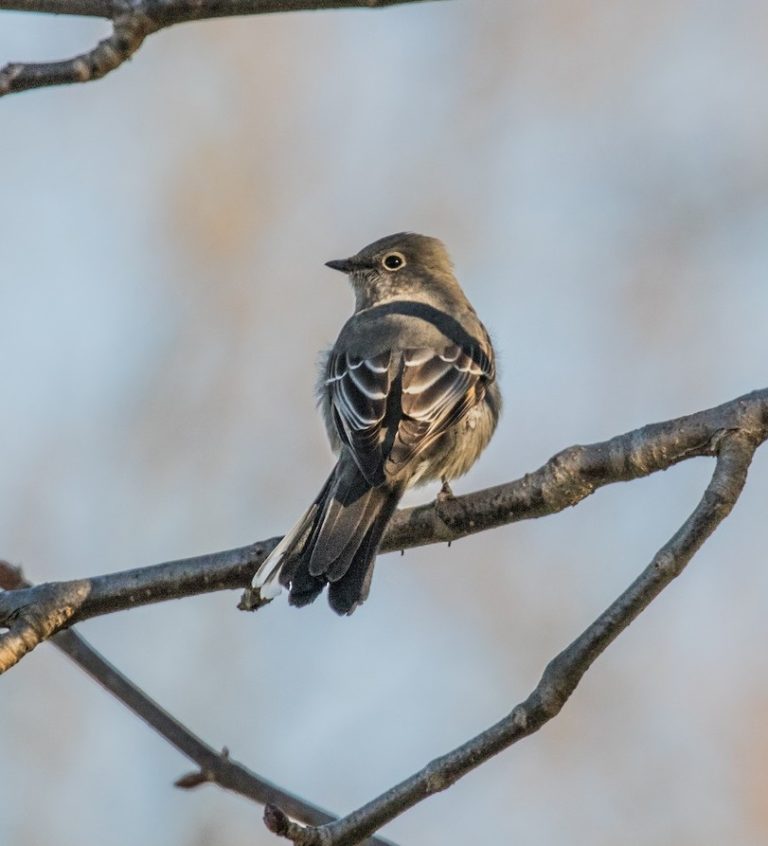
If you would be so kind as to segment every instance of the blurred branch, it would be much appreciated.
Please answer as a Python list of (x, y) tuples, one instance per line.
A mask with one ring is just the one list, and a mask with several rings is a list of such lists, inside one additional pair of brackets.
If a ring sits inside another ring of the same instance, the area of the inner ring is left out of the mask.
[(109, 19), (118, 13), (117, 3), (111, 2), (111, 0), (0, 0), (0, 10), (40, 13), (98, 17)]
[[(205, 783), (212, 783), (262, 804), (277, 803), (293, 818), (311, 825), (323, 825), (336, 820), (332, 814), (275, 785), (230, 758), (226, 749), (219, 753), (195, 735), (135, 685), (92, 647), (78, 632), (70, 630), (60, 632), (52, 638), (53, 644), (156, 731), (181, 753), (199, 766), (200, 770), (177, 779), (176, 786), (187, 790)], [(0, 561), (0, 589), (12, 590), (31, 586), (23, 578), (21, 571), (4, 561)], [(389, 841), (378, 838), (365, 841), (370, 846), (395, 846)]]
[(419, 2), (424, 0), (0, 0), (0, 10), (99, 17), (111, 20), (113, 33), (90, 51), (67, 60), (43, 63), (13, 62), (0, 69), (0, 97), (6, 94), (37, 88), (95, 80), (100, 78), (118, 67), (135, 53), (147, 35), (181, 22), (231, 16), (348, 8), (375, 8)]
[(114, 19), (112, 34), (90, 51), (67, 60), (44, 63), (10, 63), (0, 70), (0, 95), (36, 88), (96, 80), (115, 69), (132, 56), (141, 45), (147, 35), (156, 30), (157, 26), (141, 12), (122, 15)]
[[(573, 446), (557, 454), (536, 471), (517, 480), (471, 494), (396, 512), (383, 541), (382, 552), (459, 539), (471, 534), (513, 522), (552, 514), (574, 505), (604, 485), (645, 476), (696, 456), (712, 456), (727, 433), (741, 432), (754, 439), (756, 445), (768, 439), (768, 388), (735, 399), (718, 407), (666, 422), (649, 425), (598, 444)], [(88, 579), (42, 585), (0, 593), (0, 626), (10, 630), (0, 637), (0, 672), (9, 668), (36, 645), (60, 629), (91, 617), (155, 602), (220, 590), (247, 587), (256, 569), (280, 539), (274, 538), (236, 549)], [(251, 593), (247, 590), (240, 607), (253, 607)]]
[(753, 454), (760, 441), (753, 433), (738, 431), (725, 433), (719, 443), (714, 474), (698, 506), (674, 536), (660, 549), (640, 576), (575, 640), (549, 663), (534, 691), (507, 716), (488, 729), (446, 755), (433, 761), (420, 771), (346, 817), (319, 827), (305, 827), (292, 821), (278, 807), (266, 806), (264, 818), (270, 830), (291, 840), (298, 846), (351, 846), (429, 796), (447, 788), (464, 775), (514, 743), (532, 734), (557, 715), (593, 662), (607, 647), (684, 568), (704, 542), (731, 511), (743, 488)]

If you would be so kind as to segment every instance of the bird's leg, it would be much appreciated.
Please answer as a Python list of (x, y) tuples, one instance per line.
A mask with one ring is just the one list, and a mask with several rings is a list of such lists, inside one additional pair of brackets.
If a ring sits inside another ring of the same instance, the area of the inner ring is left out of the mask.
[(436, 497), (436, 502), (439, 504), (454, 499), (455, 497), (447, 479), (442, 479), (442, 486)]
[[(455, 497), (447, 479), (443, 477), (441, 488), (436, 497), (435, 502), (435, 506), (439, 514), (440, 510), (440, 506), (453, 500)], [(448, 541), (448, 547), (451, 547), (451, 541)]]

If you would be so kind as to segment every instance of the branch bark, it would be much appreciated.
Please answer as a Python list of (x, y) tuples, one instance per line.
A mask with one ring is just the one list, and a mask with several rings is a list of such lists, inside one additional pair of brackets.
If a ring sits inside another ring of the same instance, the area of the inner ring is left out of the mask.
[(97, 17), (109, 20), (113, 23), (113, 33), (91, 50), (70, 59), (45, 63), (11, 62), (0, 70), (0, 96), (30, 89), (90, 81), (101, 78), (121, 65), (137, 51), (147, 35), (178, 23), (228, 16), (255, 15), (299, 11), (362, 8), (370, 9), (421, 2), (425, 0), (0, 0), (0, 11), (5, 10)]
[[(760, 443), (768, 439), (768, 389), (759, 390), (706, 411), (637, 429), (604, 442), (565, 449), (534, 472), (512, 482), (453, 499), (401, 510), (395, 515), (385, 537), (382, 552), (400, 550), (432, 543), (454, 541), (471, 534), (521, 520), (553, 514), (577, 503), (604, 485), (646, 476), (690, 458), (715, 454), (722, 439), (728, 434), (740, 432)], [(0, 636), (0, 672), (9, 668), (34, 647), (61, 628), (92, 617), (155, 602), (220, 590), (247, 587), (256, 569), (280, 539), (273, 538), (235, 549), (118, 573), (0, 593), (0, 626), (11, 630)], [(248, 589), (240, 606), (246, 609), (256, 604)], [(65, 617), (56, 616), (62, 607), (67, 608)], [(24, 647), (20, 650), (18, 642), (22, 632)]]

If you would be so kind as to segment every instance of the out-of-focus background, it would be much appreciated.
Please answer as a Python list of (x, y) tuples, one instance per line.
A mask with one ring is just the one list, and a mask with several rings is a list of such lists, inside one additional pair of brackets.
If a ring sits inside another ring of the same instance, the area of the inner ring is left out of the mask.
[[(0, 103), (0, 389), (0, 552), (37, 581), (93, 575), (234, 546), (285, 531), (316, 492), (332, 461), (313, 402), (314, 360), (352, 310), (346, 283), (322, 265), (394, 230), (418, 230), (446, 240), (465, 288), (497, 340), (507, 410), (491, 447), (456, 492), (502, 482), (535, 468), (559, 449), (711, 406), (765, 385), (768, 356), (768, 6), (755, 1), (736, 4), (465, 0), (361, 11), (292, 14), (187, 24), (151, 37), (132, 61), (99, 83), (11, 96)], [(604, 489), (569, 513), (379, 560), (370, 601), (350, 619), (337, 619), (322, 601), (300, 612), (279, 601), (254, 616), (238, 613), (235, 592), (164, 604), (87, 622), (79, 628), (100, 650), (192, 729), (269, 778), (337, 812), (347, 812), (503, 715), (533, 687), (544, 665), (624, 588), (692, 509), (713, 466), (699, 458), (647, 480)], [(767, 520), (768, 456), (758, 453), (746, 491), (734, 512), (684, 574), (596, 663), (561, 715), (544, 730), (388, 826), (383, 833), (405, 844), (765, 844), (768, 840)], [(187, 794), (171, 784), (190, 764), (56, 652), (44, 645), (0, 681), (0, 842), (11, 846), (269, 844), (259, 807), (210, 786)], [(3, 13), (0, 17), (0, 61), (60, 58), (90, 47), (105, 29), (100, 22)]]

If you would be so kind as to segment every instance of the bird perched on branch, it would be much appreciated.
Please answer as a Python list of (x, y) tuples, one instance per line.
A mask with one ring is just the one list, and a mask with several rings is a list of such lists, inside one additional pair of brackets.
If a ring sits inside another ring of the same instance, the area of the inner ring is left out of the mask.
[(498, 421), (501, 401), (495, 377), (494, 353), (489, 336), (455, 278), (449, 256), (440, 240), (412, 233), (400, 233), (376, 241), (348, 259), (328, 261), (326, 266), (347, 274), (355, 295), (355, 310), (322, 363), (318, 390), (327, 432), (339, 460), (315, 501), (259, 568), (253, 580), (256, 606), (273, 598), (283, 586), (289, 588), (289, 603), (300, 607), (315, 600), (327, 584), (330, 607), (339, 614), (349, 614), (368, 597), (375, 557), (387, 524), (406, 489), (416, 484), (440, 479), (448, 492), (448, 481), (467, 472), (489, 442)]

